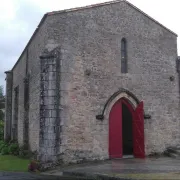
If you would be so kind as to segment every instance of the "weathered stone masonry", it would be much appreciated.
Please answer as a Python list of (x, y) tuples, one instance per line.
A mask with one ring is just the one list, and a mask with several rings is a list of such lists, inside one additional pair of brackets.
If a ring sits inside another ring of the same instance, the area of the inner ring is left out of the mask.
[[(19, 108), (18, 131), (18, 141), (21, 145), (28, 136), (30, 149), (38, 151), (41, 162), (46, 166), (57, 163), (62, 160), (65, 163), (76, 162), (84, 160), (105, 159), (109, 159), (108, 150), (109, 109), (118, 97), (128, 97), (128, 93), (123, 93), (119, 94), (108, 104), (104, 113), (104, 120), (98, 120), (95, 116), (101, 114), (106, 103), (110, 97), (121, 89), (124, 89), (136, 96), (139, 101), (144, 101), (144, 111), (152, 118), (144, 120), (146, 155), (155, 152), (163, 152), (168, 146), (177, 145), (180, 140), (180, 135), (179, 130), (180, 126), (179, 75), (176, 68), (177, 52), (177, 35), (157, 22), (129, 3), (125, 1), (115, 1), (107, 3), (81, 8), (49, 13), (44, 16), (37, 30), (31, 39), (15, 67), (13, 68), (12, 73), (7, 73), (7, 85), (6, 120), (7, 123), (5, 137), (10, 136), (10, 124), (14, 107), (11, 107), (11, 101), (14, 101), (14, 94), (13, 89), (19, 85)], [(121, 38), (125, 38), (127, 42), (128, 73), (124, 74), (121, 73)], [(24, 80), (27, 76), (28, 73), (29, 109), (24, 107), (24, 102), (25, 87)], [(24, 122), (28, 122), (28, 128), (24, 127)], [(28, 57), (28, 69), (26, 63)]]
[(5, 122), (4, 136), (5, 140), (7, 140), (11, 139), (11, 129), (12, 125), (11, 127), (12, 121), (12, 90), (13, 76), (12, 71), (7, 71), (6, 74), (6, 100), (5, 105), (6, 111), (5, 116), (5, 120), (6, 124)]
[(51, 164), (52, 162), (57, 164), (60, 159), (58, 159), (58, 155), (60, 151), (61, 143), (60, 133), (61, 131), (60, 120), (61, 122), (60, 113), (60, 59), (60, 53), (58, 49), (51, 52), (47, 52), (49, 51), (44, 52), (42, 56), (40, 56), (41, 70), (41, 82), (40, 107), (40, 136), (39, 155), (39, 159), (48, 166), (47, 162)]
[(19, 86), (17, 86), (14, 90), (14, 106), (13, 117), (12, 128), (12, 132), (11, 139), (17, 141), (18, 139), (18, 120), (19, 116), (18, 118), (19, 110)]
[(29, 102), (30, 104), (29, 99), (30, 96), (29, 91), (29, 87), (30, 89), (29, 85), (30, 77), (28, 70), (29, 58), (29, 52), (27, 48), (26, 55), (26, 65), (25, 69), (26, 69), (25, 73), (24, 82), (24, 120), (23, 125), (24, 123), (23, 133), (24, 139), (24, 143), (30, 150), (29, 137)]

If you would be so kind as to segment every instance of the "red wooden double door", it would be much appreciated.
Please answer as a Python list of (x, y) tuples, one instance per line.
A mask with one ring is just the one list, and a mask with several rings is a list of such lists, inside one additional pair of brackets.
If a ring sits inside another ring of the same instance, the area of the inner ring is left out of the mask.
[(126, 100), (125, 99), (121, 99), (115, 103), (111, 110), (109, 118), (109, 157), (112, 158), (122, 158), (123, 156), (123, 140), (126, 138), (123, 138), (124, 133), (123, 132), (123, 125), (122, 127), (123, 121), (124, 121), (128, 120), (123, 115), (123, 110), (122, 106), (125, 105), (128, 109), (130, 114), (131, 112), (131, 119), (132, 117), (131, 124), (131, 128), (126, 128), (126, 134), (129, 131), (133, 131), (128, 133), (132, 134), (132, 156), (133, 154), (135, 158), (144, 158), (145, 156), (144, 143), (144, 117), (143, 102), (140, 102), (136, 108), (134, 109), (130, 103)]

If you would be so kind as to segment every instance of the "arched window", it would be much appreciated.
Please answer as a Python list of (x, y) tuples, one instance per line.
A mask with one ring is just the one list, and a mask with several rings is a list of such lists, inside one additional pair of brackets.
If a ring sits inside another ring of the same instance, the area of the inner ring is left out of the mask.
[(128, 72), (127, 61), (127, 42), (125, 38), (124, 37), (121, 41), (121, 73), (127, 73)]

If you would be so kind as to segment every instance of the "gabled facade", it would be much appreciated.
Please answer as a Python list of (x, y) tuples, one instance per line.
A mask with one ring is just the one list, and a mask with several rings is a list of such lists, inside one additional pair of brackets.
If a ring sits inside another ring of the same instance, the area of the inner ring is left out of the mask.
[(87, 7), (48, 13), (44, 16), (39, 26), (12, 70), (7, 72), (6, 113), (5, 139), (17, 139), (20, 145), (26, 143), (32, 151), (38, 151), (40, 161), (47, 166), (61, 162), (65, 163), (99, 159), (120, 158), (127, 154), (143, 158), (147, 155), (154, 152), (163, 152), (168, 146), (177, 145), (180, 139), (179, 128), (179, 78), (177, 70), (177, 35), (154, 20), (126, 1), (115, 1)]

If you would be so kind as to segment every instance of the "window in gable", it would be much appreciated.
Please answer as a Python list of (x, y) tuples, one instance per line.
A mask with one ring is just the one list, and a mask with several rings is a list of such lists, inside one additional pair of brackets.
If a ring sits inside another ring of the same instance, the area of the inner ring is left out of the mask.
[(124, 37), (121, 41), (121, 73), (127, 73), (128, 72), (127, 61), (127, 42), (125, 38)]

